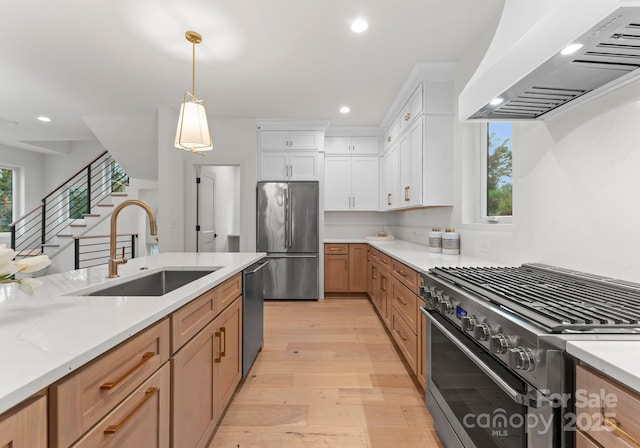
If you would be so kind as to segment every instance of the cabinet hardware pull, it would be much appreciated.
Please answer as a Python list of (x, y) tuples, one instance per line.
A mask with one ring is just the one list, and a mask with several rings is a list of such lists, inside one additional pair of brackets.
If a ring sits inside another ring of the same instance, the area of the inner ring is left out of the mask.
[(406, 302), (402, 300), (404, 298), (401, 296), (397, 296), (396, 298), (402, 305), (406, 306), (407, 304)]
[(386, 204), (390, 206), (392, 205), (391, 202), (391, 194), (390, 192), (387, 196), (388, 200), (388, 204)]
[(290, 177), (294, 176), (293, 175), (293, 165), (289, 165), (290, 169)]
[(406, 120), (404, 121), (409, 121), (411, 116), (411, 114), (410, 113), (406, 113), (404, 119)]
[(400, 330), (397, 330), (397, 332), (399, 336), (403, 341), (407, 341), (407, 338), (405, 338)]
[(389, 143), (392, 141), (392, 137), (390, 136), (389, 137), (388, 135), (387, 140)]
[(221, 357), (225, 357), (226, 355), (226, 331), (225, 327), (221, 327), (220, 330), (221, 335), (224, 336), (224, 342), (222, 346), (222, 350), (220, 356)]
[(606, 417), (605, 418), (603, 414), (603, 420), (604, 424), (620, 435), (633, 443), (637, 446), (640, 446), (640, 441), (630, 434), (622, 429), (620, 424), (618, 420), (612, 417)]
[(220, 355), (214, 359), (215, 364), (216, 363), (220, 363), (222, 358), (222, 344), (221, 333), (219, 332), (215, 332), (214, 335), (217, 339), (218, 337), (218, 352)]
[(355, 202), (355, 197), (352, 197), (353, 201), (353, 208), (355, 208), (356, 207)]
[(399, 270), (395, 272), (399, 273), (398, 274), (404, 277), (408, 276), (407, 275), (403, 270)]
[(405, 189), (405, 201), (410, 201), (409, 196), (409, 192), (410, 186), (405, 186), (404, 191)]
[(143, 399), (127, 414), (121, 422), (116, 425), (110, 425), (104, 430), (104, 434), (110, 435), (115, 434), (143, 407), (147, 401), (151, 399), (155, 393), (159, 390), (157, 387), (150, 387), (145, 391), (145, 395)]
[(128, 371), (115, 381), (111, 382), (104, 383), (100, 386), (100, 390), (110, 390), (116, 387), (137, 370), (143, 366), (146, 362), (155, 356), (155, 352), (147, 352), (142, 355), (142, 360), (134, 366)]
[(329, 251), (339, 251), (342, 249), (333, 247), (329, 249), (331, 250)]

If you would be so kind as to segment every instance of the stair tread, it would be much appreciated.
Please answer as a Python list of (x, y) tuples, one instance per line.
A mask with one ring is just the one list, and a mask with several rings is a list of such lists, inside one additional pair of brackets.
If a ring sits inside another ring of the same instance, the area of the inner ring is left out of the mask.
[(52, 247), (50, 248), (60, 247), (60, 245), (58, 244), (45, 243), (47, 244), (43, 244), (40, 246), (44, 248), (47, 247)]
[(87, 227), (87, 224), (79, 224), (73, 223), (75, 224), (70, 224), (70, 227)]
[(58, 234), (55, 236), (60, 237), (66, 238), (68, 237), (72, 237), (75, 235), (69, 234)]
[(111, 196), (114, 197), (126, 197), (129, 195), (126, 193), (111, 193)]
[(82, 214), (83, 217), (99, 217), (102, 215), (98, 214)]
[(41, 251), (40, 247), (36, 247), (38, 248), (24, 249), (21, 250), (16, 253), (16, 256), (26, 257), (27, 256), (34, 256), (41, 255)]
[(97, 204), (98, 207), (114, 207), (114, 205), (112, 204)]

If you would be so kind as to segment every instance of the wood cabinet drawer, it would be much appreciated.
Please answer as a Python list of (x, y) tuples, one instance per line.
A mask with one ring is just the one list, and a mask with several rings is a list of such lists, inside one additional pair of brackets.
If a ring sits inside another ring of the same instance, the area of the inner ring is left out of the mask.
[(170, 423), (169, 415), (170, 395), (170, 375), (169, 364), (165, 364), (162, 368), (146, 381), (77, 442), (72, 448), (121, 448), (130, 447), (169, 448)]
[(189, 340), (193, 337), (231, 303), (236, 298), (242, 293), (242, 278), (240, 273), (213, 288), (171, 314), (171, 353), (175, 353)]
[[(578, 428), (604, 447), (640, 447), (640, 416), (637, 411), (640, 407), (640, 395), (624, 386), (586, 366), (578, 365), (576, 369), (576, 387), (577, 393), (583, 394), (584, 399), (576, 398), (576, 423)], [(582, 413), (587, 414), (589, 418), (579, 418)]]
[(400, 262), (394, 259), (392, 263), (392, 272), (395, 278), (399, 280), (404, 284), (415, 294), (419, 294), (419, 282), (420, 278), (417, 272), (411, 268)]
[(347, 255), (348, 253), (348, 244), (344, 243), (328, 243), (324, 245), (324, 254), (339, 255)]
[(415, 374), (417, 370), (417, 338), (415, 333), (408, 326), (397, 310), (392, 307), (391, 314), (391, 332), (407, 362), (411, 367)]
[(0, 446), (6, 448), (47, 448), (47, 401), (45, 396), (31, 398), (26, 404), (22, 404), (7, 413), (0, 418)]
[(407, 324), (414, 334), (417, 333), (417, 299), (415, 294), (400, 282), (397, 278), (393, 277), (392, 280), (392, 305), (402, 317), (403, 317)]
[(165, 362), (169, 359), (169, 320), (165, 319), (159, 323), (143, 331), (49, 388), (50, 408), (50, 446), (54, 448), (59, 447), (67, 447), (107, 414)]
[(378, 250), (370, 246), (368, 248), (368, 259), (372, 261), (378, 262), (379, 257), (379, 253)]
[(378, 260), (382, 267), (388, 271), (391, 271), (392, 267), (392, 258), (385, 254), (379, 251), (378, 256)]

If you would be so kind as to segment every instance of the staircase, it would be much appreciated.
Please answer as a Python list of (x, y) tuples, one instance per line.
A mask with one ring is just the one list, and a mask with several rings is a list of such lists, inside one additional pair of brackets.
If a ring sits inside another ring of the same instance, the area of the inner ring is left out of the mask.
[[(106, 150), (42, 199), (41, 204), (31, 211), (10, 224), (11, 232), (11, 246), (17, 253), (17, 259), (46, 253), (52, 260), (75, 242), (74, 238), (85, 234), (101, 222), (110, 217), (115, 206), (127, 199), (126, 188), (129, 184), (129, 177)], [(66, 270), (73, 269), (72, 264)]]

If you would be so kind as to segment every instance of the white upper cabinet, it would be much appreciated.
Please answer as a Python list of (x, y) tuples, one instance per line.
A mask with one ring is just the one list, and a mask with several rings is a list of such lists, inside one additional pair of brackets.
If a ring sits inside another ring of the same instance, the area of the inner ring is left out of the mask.
[(423, 87), (421, 83), (413, 93), (410, 98), (405, 104), (403, 108), (402, 108), (398, 117), (399, 129), (400, 134), (419, 117), (423, 110)]
[(391, 210), (399, 207), (399, 198), (398, 194), (400, 190), (399, 183), (399, 153), (398, 146), (394, 145), (384, 156), (382, 160), (383, 165), (381, 170), (383, 178), (381, 184), (382, 184), (381, 195), (381, 210)]
[(400, 140), (399, 147), (399, 186), (398, 197), (399, 201), (398, 206), (402, 208), (422, 205), (423, 158), (423, 135), (424, 129), (422, 116), (404, 133)]
[(379, 184), (378, 165), (378, 157), (361, 157), (325, 156), (325, 211), (378, 211), (378, 188)]
[(325, 154), (360, 155), (375, 155), (379, 153), (379, 137), (325, 137)]
[(394, 119), (389, 127), (385, 133), (383, 137), (383, 143), (385, 152), (390, 148), (397, 142), (398, 132), (398, 118)]
[(260, 180), (269, 180), (276, 181), (281, 180), (285, 181), (292, 180), (318, 180), (319, 174), (318, 170), (319, 160), (318, 153), (312, 152), (280, 151), (266, 151), (261, 153), (260, 158), (261, 163), (260, 168)]
[(264, 130), (260, 132), (260, 150), (308, 150), (319, 151), (324, 148), (324, 132), (318, 131), (286, 131)]

